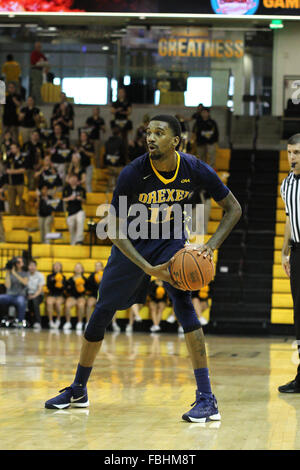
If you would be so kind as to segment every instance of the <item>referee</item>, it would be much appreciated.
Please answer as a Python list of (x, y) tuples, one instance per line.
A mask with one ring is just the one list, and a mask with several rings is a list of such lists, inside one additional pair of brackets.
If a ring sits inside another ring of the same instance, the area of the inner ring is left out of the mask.
[[(287, 143), (288, 159), (291, 169), (291, 171), (281, 184), (281, 195), (285, 204), (286, 214), (286, 220), (284, 240), (282, 251), (282, 265), (286, 273), (290, 280), (294, 311), (294, 321), (299, 358), (300, 358), (300, 132), (289, 138)], [(299, 363), (295, 379), (277, 388), (280, 393), (300, 393), (300, 365)]]

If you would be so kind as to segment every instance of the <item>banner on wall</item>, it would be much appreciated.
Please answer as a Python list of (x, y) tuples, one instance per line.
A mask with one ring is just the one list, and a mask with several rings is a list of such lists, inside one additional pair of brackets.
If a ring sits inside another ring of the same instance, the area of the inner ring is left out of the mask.
[(196, 2), (193, 0), (128, 0), (27, 0), (0, 0), (0, 12), (93, 12), (130, 13), (177, 13), (229, 15), (266, 15), (300, 16), (300, 0), (203, 0)]

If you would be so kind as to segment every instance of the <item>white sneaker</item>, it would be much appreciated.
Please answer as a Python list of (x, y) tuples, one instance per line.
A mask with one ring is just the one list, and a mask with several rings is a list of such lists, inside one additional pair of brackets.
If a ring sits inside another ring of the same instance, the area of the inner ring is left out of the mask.
[(154, 325), (152, 325), (152, 327), (150, 329), (151, 332), (157, 332), (161, 330), (160, 326)]
[(208, 322), (205, 318), (201, 316), (199, 319), (200, 322), (202, 326), (203, 326), (208, 324)]
[(83, 323), (82, 322), (78, 322), (76, 325), (76, 331), (82, 331), (83, 325)]
[(178, 334), (183, 334), (184, 332), (183, 327), (180, 325), (178, 328)]
[(114, 332), (120, 332), (121, 329), (120, 329), (119, 325), (115, 322), (112, 323), (112, 328)]
[(141, 319), (140, 315), (136, 315), (135, 317), (135, 321), (138, 322), (142, 322), (142, 317)]
[(41, 324), (37, 322), (36, 321), (33, 325), (33, 329), (37, 330), (41, 330)]
[(126, 333), (132, 333), (133, 329), (132, 325), (128, 324), (126, 327)]
[(174, 314), (171, 314), (166, 320), (168, 323), (173, 324), (176, 320), (176, 318)]
[(57, 329), (59, 329), (61, 321), (60, 323), (60, 319), (57, 319), (54, 324), (54, 328)]
[(52, 321), (50, 321), (49, 324), (49, 328), (52, 329), (56, 329), (56, 323)]
[(66, 322), (63, 327), (64, 332), (65, 331), (68, 331), (72, 329), (72, 327), (71, 322)]

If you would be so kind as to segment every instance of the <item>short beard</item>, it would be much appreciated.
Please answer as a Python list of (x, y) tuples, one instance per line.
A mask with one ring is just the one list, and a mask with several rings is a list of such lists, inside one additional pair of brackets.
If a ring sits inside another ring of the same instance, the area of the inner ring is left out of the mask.
[(150, 158), (153, 160), (157, 160), (161, 159), (163, 155), (160, 153), (156, 154), (150, 154)]

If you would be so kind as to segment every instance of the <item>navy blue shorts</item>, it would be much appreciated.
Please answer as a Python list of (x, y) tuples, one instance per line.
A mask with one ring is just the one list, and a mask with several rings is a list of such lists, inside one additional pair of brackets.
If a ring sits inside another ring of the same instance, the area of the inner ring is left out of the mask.
[[(108, 262), (104, 270), (102, 279), (100, 284), (98, 302), (104, 308), (116, 310), (125, 310), (136, 303), (144, 304), (146, 300), (150, 277), (127, 257), (114, 245), (113, 245)], [(158, 246), (153, 249), (153, 245), (147, 240), (140, 240), (133, 245), (139, 253), (153, 266), (165, 263), (178, 251), (184, 247), (184, 241), (177, 239), (175, 240), (165, 240)]]

